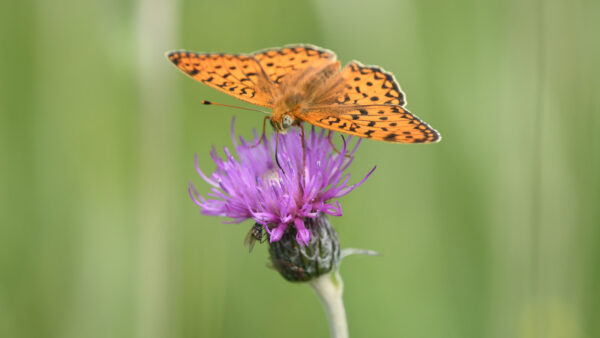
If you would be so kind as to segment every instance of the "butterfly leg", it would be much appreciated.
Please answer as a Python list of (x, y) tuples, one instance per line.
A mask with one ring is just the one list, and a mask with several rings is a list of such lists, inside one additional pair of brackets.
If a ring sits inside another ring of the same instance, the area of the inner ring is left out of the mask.
[(252, 148), (256, 147), (262, 143), (264, 141), (266, 141), (266, 123), (270, 116), (266, 116), (263, 120), (263, 125), (261, 137), (259, 139), (255, 144), (251, 146)]
[(301, 133), (302, 151), (302, 175), (304, 175), (305, 167), (306, 151), (305, 140), (305, 136), (304, 129), (302, 125), (303, 124), (298, 124), (298, 126), (300, 129)]
[(276, 163), (278, 166), (282, 171), (285, 175), (285, 172), (280, 163), (278, 157), (278, 149), (279, 133), (280, 132), (276, 131), (276, 140), (275, 155), (275, 159)]
[[(331, 138), (332, 134), (332, 132), (330, 129), (328, 132), (328, 140), (333, 149), (337, 154), (341, 154), (341, 150), (340, 152), (333, 143)], [(345, 154), (345, 157), (349, 158), (352, 156), (349, 154)], [(343, 136), (342, 137), (343, 139)]]
[(341, 153), (336, 147), (333, 143), (332, 140), (331, 135), (332, 137), (332, 131), (330, 130), (328, 131), (328, 135), (327, 137), (330, 144), (335, 152), (339, 154)]

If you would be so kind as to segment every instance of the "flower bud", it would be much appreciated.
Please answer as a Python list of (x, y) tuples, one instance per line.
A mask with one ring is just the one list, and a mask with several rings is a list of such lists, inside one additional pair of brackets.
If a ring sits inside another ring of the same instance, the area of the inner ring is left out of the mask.
[[(320, 213), (317, 218), (307, 218), (303, 219), (303, 224), (305, 229), (299, 230), (305, 233), (299, 233), (298, 227), (287, 227), (280, 240), (271, 242), (269, 251), (272, 263), (275, 269), (286, 279), (293, 282), (306, 282), (329, 272), (336, 268), (340, 259), (340, 248), (338, 235), (334, 228), (332, 227), (326, 214)], [(307, 232), (311, 232), (309, 237)]]

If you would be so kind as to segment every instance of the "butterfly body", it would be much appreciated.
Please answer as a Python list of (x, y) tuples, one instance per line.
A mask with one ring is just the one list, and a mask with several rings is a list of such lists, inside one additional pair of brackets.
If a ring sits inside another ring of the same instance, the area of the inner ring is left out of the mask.
[(306, 120), (307, 113), (311, 111), (313, 107), (332, 104), (341, 93), (341, 84), (339, 71), (340, 67), (339, 62), (335, 62), (327, 63), (320, 68), (308, 67), (291, 77), (281, 84), (279, 94), (275, 99), (272, 107), (273, 111), (271, 118), (271, 123), (276, 130), (283, 133), (288, 129), (293, 126), (299, 125), (302, 121)]
[(279, 132), (284, 133), (287, 129), (305, 122), (328, 129), (362, 137), (391, 142), (412, 143), (426, 143), (440, 141), (440, 134), (404, 108), (405, 98), (393, 76), (378, 67), (366, 66), (354, 61), (343, 68), (333, 52), (308, 45), (295, 45), (261, 51), (246, 55), (200, 53), (178, 51), (169, 53), (168, 58), (180, 69), (193, 78), (214, 88), (244, 101), (272, 109), (271, 124)]

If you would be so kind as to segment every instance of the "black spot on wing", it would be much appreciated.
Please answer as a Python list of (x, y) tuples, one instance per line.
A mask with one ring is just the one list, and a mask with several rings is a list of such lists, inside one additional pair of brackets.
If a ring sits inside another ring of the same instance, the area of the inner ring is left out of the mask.
[(389, 141), (394, 141), (398, 135), (394, 133), (391, 133), (387, 135), (384, 138), (384, 140)]

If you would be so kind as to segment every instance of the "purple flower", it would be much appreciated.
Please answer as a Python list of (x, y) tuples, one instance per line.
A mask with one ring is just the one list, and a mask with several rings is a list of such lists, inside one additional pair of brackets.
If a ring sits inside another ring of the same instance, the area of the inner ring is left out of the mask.
[(247, 142), (241, 137), (237, 143), (232, 121), (231, 132), (238, 159), (225, 147), (225, 159), (218, 158), (215, 148), (211, 151), (211, 156), (218, 167), (212, 175), (207, 176), (199, 169), (196, 155), (196, 168), (199, 175), (213, 187), (206, 198), (199, 195), (191, 183), (188, 189), (191, 197), (205, 215), (224, 216), (232, 219), (229, 223), (238, 223), (251, 218), (257, 223), (262, 224), (268, 233), (272, 243), (281, 239), (287, 227), (292, 226), (296, 228), (296, 241), (302, 245), (308, 245), (312, 233), (305, 227), (304, 218), (316, 219), (320, 212), (338, 217), (342, 215), (341, 205), (336, 201), (331, 201), (347, 194), (366, 180), (374, 170), (374, 168), (359, 182), (353, 185), (348, 185), (350, 175), (343, 172), (353, 161), (353, 155), (358, 147), (360, 139), (350, 151), (346, 141), (339, 153), (335, 152), (324, 131), (316, 132), (314, 126), (305, 137), (305, 161), (303, 174), (303, 152), (300, 132), (296, 127), (284, 135), (279, 135), (278, 159), (283, 171), (274, 160), (276, 135), (272, 134), (269, 140), (253, 147), (258, 141), (257, 135), (252, 142)]

